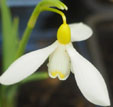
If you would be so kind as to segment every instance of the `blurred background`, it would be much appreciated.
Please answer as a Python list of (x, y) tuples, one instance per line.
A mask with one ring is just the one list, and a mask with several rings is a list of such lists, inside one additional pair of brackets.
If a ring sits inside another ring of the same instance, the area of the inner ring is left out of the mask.
[[(68, 11), (64, 11), (67, 17), (67, 23), (83, 22), (88, 24), (92, 28), (94, 32), (92, 37), (89, 40), (80, 42), (73, 43), (73, 44), (78, 51), (86, 58), (92, 62), (101, 72), (101, 73), (105, 79), (108, 87), (111, 101), (111, 104), (113, 101), (113, 1), (111, 0), (61, 0), (68, 6), (69, 10)], [(23, 85), (19, 88), (19, 92), (17, 94), (17, 107), (99, 107), (92, 104), (85, 99), (82, 95), (76, 84), (73, 74), (72, 73), (66, 81), (60, 81), (57, 79), (53, 79), (49, 78), (45, 80), (42, 80), (28, 83)], [(60, 16), (54, 13), (48, 12), (44, 12), (40, 14), (40, 15), (34, 30), (33, 31), (26, 49), (26, 52), (30, 52), (30, 51), (42, 48), (52, 43), (56, 40), (56, 33), (58, 28), (62, 22), (62, 20)], [(28, 20), (35, 6), (40, 0), (7, 0), (7, 3), (11, 10), (13, 17), (18, 16), (20, 21), (19, 26), (19, 32), (20, 38), (23, 33), (26, 26)], [(47, 62), (37, 71), (42, 71), (40, 72), (46, 71), (47, 73)], [(2, 39), (1, 36), (1, 27), (0, 29), (0, 52), (1, 50)], [(112, 107), (113, 105), (113, 104), (110, 106)]]

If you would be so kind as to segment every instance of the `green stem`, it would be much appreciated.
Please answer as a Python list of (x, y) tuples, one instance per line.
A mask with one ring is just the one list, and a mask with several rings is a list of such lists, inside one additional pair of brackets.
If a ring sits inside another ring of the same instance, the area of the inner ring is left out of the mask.
[(7, 102), (6, 91), (6, 87), (5, 86), (1, 86), (1, 100), (0, 98), (1, 102), (1, 106), (0, 107), (8, 107), (6, 106)]
[(20, 42), (17, 52), (16, 56), (15, 60), (16, 59), (21, 56), (24, 52), (26, 45), (27, 41), (28, 42), (30, 34), (31, 34), (33, 28), (30, 28), (28, 25), (27, 28), (26, 28), (21, 41)]
[(34, 10), (34, 11), (31, 16), (29, 20), (26, 28), (21, 40), (19, 46), (18, 51), (17, 49), (16, 59), (21, 56), (24, 52), (26, 45), (29, 39), (31, 33), (35, 25), (37, 19), (40, 13), (40, 6), (38, 5)]
[(63, 23), (66, 23), (66, 17), (64, 13), (59, 10), (52, 8), (43, 8), (42, 11), (49, 11), (54, 12), (62, 16)]
[(17, 103), (16, 99), (17, 101), (16, 97), (18, 89), (18, 86), (16, 85), (12, 86), (10, 86), (8, 91), (7, 100), (7, 104), (8, 102), (7, 107), (16, 107), (16, 103), (17, 105), (16, 101)]
[(6, 86), (2, 86), (1, 88), (2, 88), (1, 92), (2, 92), (0, 96), (0, 107), (16, 107), (16, 98), (15, 100), (17, 91), (17, 86), (10, 86), (6, 88)]
[(2, 86), (0, 84), (0, 107), (2, 107)]

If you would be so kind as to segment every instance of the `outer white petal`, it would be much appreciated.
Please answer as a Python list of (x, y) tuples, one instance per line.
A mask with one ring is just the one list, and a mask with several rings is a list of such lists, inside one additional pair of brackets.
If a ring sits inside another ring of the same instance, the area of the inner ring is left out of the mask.
[(68, 53), (70, 57), (73, 69), (73, 72), (78, 86), (85, 98), (91, 102), (97, 105), (105, 106), (109, 106), (110, 104), (109, 96), (108, 93), (107, 88), (105, 82), (103, 78), (99, 72), (89, 61), (84, 58), (70, 45), (70, 47), (68, 44), (67, 49)]
[(55, 43), (45, 48), (34, 51), (24, 55), (19, 58), (13, 63), (12, 63), (2, 76), (0, 78), (0, 83), (6, 85), (8, 85), (16, 83), (22, 80), (27, 77), (33, 73), (41, 66), (51, 53), (55, 50), (57, 46), (57, 42), (55, 42)]
[(72, 42), (76, 41), (80, 41), (88, 39), (90, 36), (91, 38), (91, 36), (93, 32), (91, 28), (87, 25), (82, 23), (75, 23), (73, 24), (69, 24), (71, 31), (71, 38)]

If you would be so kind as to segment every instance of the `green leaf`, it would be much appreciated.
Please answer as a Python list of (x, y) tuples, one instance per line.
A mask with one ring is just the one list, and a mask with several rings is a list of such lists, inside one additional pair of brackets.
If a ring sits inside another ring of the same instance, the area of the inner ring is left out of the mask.
[(35, 73), (30, 76), (22, 81), (21, 83), (20, 81), (20, 84), (24, 84), (25, 83), (34, 81), (39, 80), (47, 79), (48, 77), (48, 72), (37, 72), (39, 73)]
[(16, 55), (16, 54), (18, 47), (19, 43), (18, 32), (19, 20), (16, 16), (13, 21), (12, 32), (12, 41), (15, 43), (12, 43), (12, 52), (13, 58), (12, 58), (14, 62)]
[(7, 68), (14, 60), (14, 56), (16, 52), (14, 51), (16, 51), (15, 47), (17, 43), (16, 44), (17, 38), (17, 32), (18, 26), (17, 28), (18, 24), (18, 21), (14, 21), (14, 23), (12, 23), (12, 19), (10, 11), (6, 4), (6, 0), (1, 0), (1, 9), (2, 25), (2, 40), (3, 38), (2, 42), (3, 40), (2, 47), (3, 63), (3, 70), (7, 69)]
[(15, 85), (12, 87), (11, 87), (10, 91), (9, 89), (7, 94), (8, 106), (6, 107), (16, 107), (17, 105), (16, 106), (17, 102), (17, 98), (18, 90), (19, 87)]

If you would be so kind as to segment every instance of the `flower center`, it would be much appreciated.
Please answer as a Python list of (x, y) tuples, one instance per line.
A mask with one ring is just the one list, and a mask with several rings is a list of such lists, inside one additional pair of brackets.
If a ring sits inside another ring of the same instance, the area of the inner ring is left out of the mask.
[(62, 24), (59, 28), (57, 32), (57, 40), (62, 44), (66, 44), (70, 43), (71, 39), (71, 33), (70, 28), (68, 24), (64, 23), (65, 24)]

